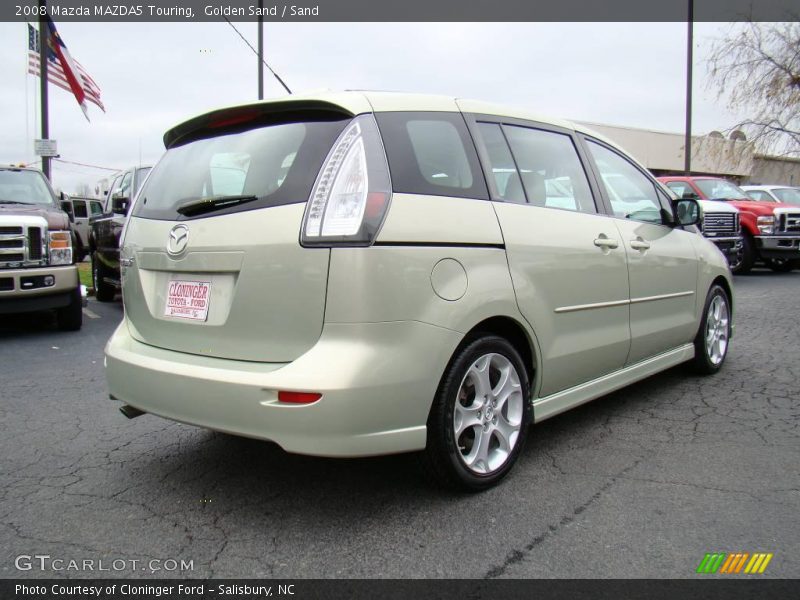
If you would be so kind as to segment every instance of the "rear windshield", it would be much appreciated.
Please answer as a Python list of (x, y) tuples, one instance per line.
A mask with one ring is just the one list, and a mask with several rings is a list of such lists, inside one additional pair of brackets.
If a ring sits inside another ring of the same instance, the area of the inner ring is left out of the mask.
[(249, 129), (238, 128), (234, 131), (191, 141), (183, 145), (169, 149), (152, 171), (138, 197), (133, 214), (139, 217), (168, 220), (184, 220), (191, 218), (177, 212), (178, 207), (192, 201), (215, 196), (257, 196), (256, 201), (239, 204), (204, 214), (197, 218), (281, 205), (306, 202), (327, 153), (349, 120), (341, 115), (333, 115), (329, 118), (257, 126)]

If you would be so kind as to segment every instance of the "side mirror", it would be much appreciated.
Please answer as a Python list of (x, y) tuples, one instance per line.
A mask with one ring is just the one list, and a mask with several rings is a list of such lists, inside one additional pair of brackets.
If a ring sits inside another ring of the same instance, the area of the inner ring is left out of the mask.
[(112, 197), (112, 204), (111, 208), (113, 213), (125, 216), (127, 213), (129, 205), (129, 198), (123, 197)]
[(694, 199), (688, 199), (684, 198), (673, 202), (676, 225), (683, 226), (688, 226), (700, 224), (701, 214), (700, 204)]
[[(62, 199), (62, 201), (60, 204), (61, 208), (67, 215), (70, 223), (74, 223), (74, 216), (72, 204), (68, 201)], [(61, 193), (63, 199), (63, 192), (62, 194)]]

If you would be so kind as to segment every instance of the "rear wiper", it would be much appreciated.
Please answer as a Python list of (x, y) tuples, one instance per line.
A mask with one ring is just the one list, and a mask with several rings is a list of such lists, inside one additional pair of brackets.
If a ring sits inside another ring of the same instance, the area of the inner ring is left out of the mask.
[(254, 201), (258, 199), (256, 195), (229, 195), (225, 196), (211, 196), (189, 201), (178, 206), (177, 212), (185, 216), (194, 216), (205, 213), (236, 205)]

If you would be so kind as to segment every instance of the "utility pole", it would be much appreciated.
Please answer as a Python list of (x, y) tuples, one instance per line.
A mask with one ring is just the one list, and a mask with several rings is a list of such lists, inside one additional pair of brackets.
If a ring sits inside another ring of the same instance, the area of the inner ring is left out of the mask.
[(692, 79), (693, 57), (693, 0), (688, 0), (688, 21), (687, 44), (687, 73), (686, 96), (685, 153), (684, 174), (689, 177), (691, 171), (691, 144), (692, 140), (691, 136), (692, 120)]
[[(40, 72), (41, 121), (41, 138), (45, 140), (49, 139), (48, 106), (48, 51), (49, 47), (47, 31), (48, 29), (46, 18), (46, 0), (39, 0), (40, 15), (39, 20)], [(49, 180), (51, 179), (51, 156), (42, 156), (42, 171), (45, 177)]]
[(258, 95), (258, 100), (263, 100), (264, 96), (263, 58), (264, 45), (263, 42), (263, 0), (259, 0), (258, 5), (259, 9), (258, 18)]

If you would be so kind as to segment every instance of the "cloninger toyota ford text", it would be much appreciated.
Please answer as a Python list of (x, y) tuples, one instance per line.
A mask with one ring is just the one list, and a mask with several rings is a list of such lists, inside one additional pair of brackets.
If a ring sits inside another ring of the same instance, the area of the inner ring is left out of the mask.
[(419, 451), (426, 472), (446, 486), (472, 490), (488, 488), (507, 474), (519, 456), (531, 425), (670, 367), (689, 361), (702, 373), (715, 373), (723, 365), (732, 333), (733, 283), (723, 254), (695, 228), (703, 216), (696, 199), (672, 199), (648, 172), (612, 143), (582, 127), (476, 101), (390, 93), (344, 92), (285, 99), (216, 110), (175, 126), (163, 136), (167, 150), (136, 197), (121, 242), (120, 258), (125, 316), (106, 347), (108, 386), (128, 417), (146, 413), (233, 434), (274, 441), (290, 453), (346, 457)]

